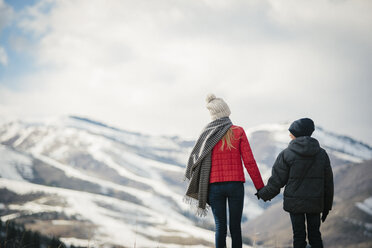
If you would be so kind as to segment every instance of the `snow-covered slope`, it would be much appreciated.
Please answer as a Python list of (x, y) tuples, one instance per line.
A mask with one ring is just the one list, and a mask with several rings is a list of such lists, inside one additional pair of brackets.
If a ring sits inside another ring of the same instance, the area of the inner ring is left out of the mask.
[[(321, 127), (317, 126), (312, 136), (317, 139), (318, 139), (322, 147), (326, 149), (328, 153), (329, 153), (336, 158), (345, 162), (361, 162), (372, 158), (372, 147), (362, 142), (358, 141), (346, 136), (333, 133), (328, 131)], [(266, 124), (251, 128), (248, 128), (246, 132), (248, 137), (250, 140), (256, 136), (265, 133), (270, 137), (270, 140), (265, 140), (270, 142), (276, 146), (280, 150), (284, 149), (288, 144), (290, 140), (289, 135), (288, 128), (291, 123), (283, 123), (281, 124)], [(262, 141), (257, 143), (263, 143)]]
[[(8, 206), (9, 209), (21, 213), (16, 215), (12, 214), (2, 216), (3, 221), (11, 218), (41, 213), (64, 213), (71, 220), (54, 220), (49, 224), (70, 226), (77, 222), (75, 218), (90, 221), (91, 225), (99, 227), (95, 231), (95, 235), (91, 240), (91, 244), (99, 246), (110, 244), (124, 245), (132, 248), (136, 243), (138, 247), (153, 247), (160, 244), (163, 247), (184, 247), (180, 244), (170, 244), (162, 243), (158, 240), (161, 236), (163, 240), (167, 238), (171, 239), (175, 237), (180, 239), (185, 238), (200, 240), (205, 244), (212, 242), (213, 233), (204, 229), (195, 227), (191, 221), (184, 217), (180, 216), (170, 216), (157, 211), (157, 207), (153, 209), (117, 199), (111, 197), (54, 187), (43, 186), (20, 181), (16, 181), (0, 178), (0, 187), (4, 187), (20, 195), (25, 195), (40, 192), (44, 194), (42, 198), (22, 204), (12, 204)], [(63, 199), (65, 206), (51, 206), (45, 202), (52, 199)], [(89, 241), (79, 239), (79, 244), (88, 246)], [(72, 237), (62, 237), (62, 240), (69, 242)], [(205, 245), (197, 245), (194, 247), (205, 247)]]
[[(338, 248), (372, 247), (372, 199), (371, 195), (372, 189), (372, 159), (361, 163), (351, 164), (344, 166), (334, 174), (334, 185), (335, 195), (332, 208), (325, 222), (321, 224), (322, 237), (325, 247)], [(290, 247), (292, 244), (292, 231), (289, 214), (283, 210), (283, 202), (278, 202), (267, 209), (264, 214), (248, 222), (243, 225), (243, 232), (250, 237), (255, 237), (258, 243), (260, 243), (265, 247)]]
[(5, 146), (0, 145), (0, 176), (6, 178), (16, 180), (23, 180), (32, 179), (33, 177), (32, 164), (32, 160), (27, 156), (25, 156), (18, 152), (12, 150)]
[[(16, 218), (23, 221), (31, 227), (37, 229), (42, 227), (27, 222), (30, 215), (50, 227), (67, 242), (83, 243), (93, 239), (99, 244), (117, 244), (132, 247), (135, 241), (138, 247), (179, 247), (184, 246), (207, 247), (213, 244), (213, 233), (195, 226), (209, 227), (213, 226), (212, 216), (200, 221), (193, 215), (188, 206), (181, 201), (186, 186), (183, 180), (184, 165), (194, 142), (182, 140), (178, 137), (152, 136), (123, 130), (92, 120), (76, 116), (70, 116), (43, 120), (37, 122), (13, 121), (0, 125), (0, 176), (0, 188), (7, 189), (7, 194), (16, 198), (10, 191), (17, 194), (27, 194), (22, 198), (31, 200), (21, 204), (11, 200), (4, 203), (6, 207), (0, 211), (3, 219)], [(256, 159), (262, 174), (267, 179), (270, 174), (272, 164), (276, 156), (289, 143), (288, 124), (273, 124), (246, 129)], [(314, 135), (327, 150), (335, 166), (372, 158), (372, 148), (362, 143), (317, 128)], [(246, 195), (243, 222), (263, 213), (267, 205), (255, 199), (253, 186), (247, 174)], [(65, 230), (69, 224), (83, 226), (84, 233), (75, 236)], [(52, 213), (56, 214), (54, 218), (49, 219), (39, 213)], [(35, 196), (35, 192), (42, 192), (41, 196)], [(58, 204), (44, 204), (46, 202), (58, 202)]]
[[(109, 127), (99, 123), (76, 117), (66, 117), (39, 123), (25, 123), (19, 121), (5, 124), (0, 129), (1, 154), (0, 176), (14, 181), (2, 179), (1, 186), (18, 194), (40, 191), (47, 195), (56, 194), (65, 200), (64, 208), (51, 208), (53, 212), (74, 213), (80, 218), (93, 223), (97, 230), (90, 238), (99, 242), (132, 246), (136, 242), (139, 247), (152, 247), (158, 243), (166, 247), (179, 247), (188, 239), (195, 239), (189, 244), (200, 243), (200, 247), (208, 246), (213, 243), (213, 233), (196, 227), (192, 220), (183, 215), (189, 208), (182, 202), (183, 184), (183, 169), (179, 165), (187, 153), (187, 142), (180, 141), (176, 138), (154, 137), (124, 131)], [(45, 206), (40, 205), (39, 200), (18, 206), (9, 204), (9, 213), (18, 210), (19, 214), (2, 217), (7, 219), (39, 212), (47, 212)], [(65, 187), (75, 190), (74, 194), (66, 193)], [(33, 183), (40, 183), (55, 187), (41, 187)], [(61, 176), (50, 181), (57, 172)], [(67, 215), (68, 219), (72, 217), (71, 213)], [(22, 182), (18, 181), (28, 181), (34, 184)], [(20, 193), (21, 187), (25, 191)]]

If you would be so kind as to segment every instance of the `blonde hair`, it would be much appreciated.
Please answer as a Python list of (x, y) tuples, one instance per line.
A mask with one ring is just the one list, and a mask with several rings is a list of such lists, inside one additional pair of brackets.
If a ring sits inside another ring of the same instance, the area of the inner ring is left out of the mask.
[(237, 149), (232, 145), (232, 140), (235, 139), (233, 131), (233, 129), (231, 126), (223, 137), (222, 140), (222, 144), (220, 150), (222, 151), (224, 150), (225, 142), (226, 144), (227, 149), (231, 150), (231, 148)]

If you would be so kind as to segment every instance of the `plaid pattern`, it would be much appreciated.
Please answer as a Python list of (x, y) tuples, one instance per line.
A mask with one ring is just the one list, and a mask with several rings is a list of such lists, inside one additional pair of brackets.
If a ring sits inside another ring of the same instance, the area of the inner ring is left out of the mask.
[(210, 175), (210, 183), (232, 181), (240, 181), (245, 182), (245, 179), (242, 161), (243, 160), (246, 169), (254, 184), (256, 189), (261, 189), (264, 185), (258, 168), (248, 141), (247, 137), (243, 128), (238, 126), (233, 125), (231, 128), (234, 134), (234, 137), (231, 141), (234, 148), (230, 149), (225, 149), (221, 150), (222, 141), (220, 140), (214, 147), (212, 151), (212, 165)]
[(211, 161), (212, 149), (225, 134), (232, 125), (232, 123), (228, 116), (218, 119), (211, 122), (205, 127), (191, 152), (185, 174), (185, 177), (190, 181), (186, 192), (185, 199), (186, 202), (191, 203), (195, 202), (198, 208), (197, 215), (204, 216), (207, 214), (206, 206), (208, 194), (209, 179), (211, 167)]

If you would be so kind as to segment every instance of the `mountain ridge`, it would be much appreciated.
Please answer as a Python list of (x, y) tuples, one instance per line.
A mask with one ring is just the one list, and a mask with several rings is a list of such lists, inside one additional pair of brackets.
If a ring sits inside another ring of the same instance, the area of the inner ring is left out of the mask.
[[(369, 212), (372, 206), (367, 200), (372, 200), (372, 183), (372, 159), (361, 163), (345, 166), (335, 174), (334, 178), (335, 184), (335, 196), (333, 206), (325, 222), (321, 224), (322, 237), (324, 241), (324, 246), (332, 248), (342, 247), (349, 248), (364, 248), (371, 247), (372, 243), (371, 239), (372, 235), (372, 212)], [(246, 223), (243, 227), (243, 231), (249, 237), (256, 240), (257, 244), (263, 245), (265, 247), (271, 247), (275, 245), (286, 247), (291, 246), (292, 242), (292, 232), (289, 214), (283, 210), (283, 202), (279, 201), (269, 207), (264, 214)]]
[[(76, 238), (82, 241), (89, 238), (95, 239), (102, 244), (126, 244), (132, 247), (134, 238), (145, 247), (156, 245), (156, 238), (165, 247), (185, 247), (186, 235), (191, 240), (189, 245), (201, 242), (208, 248), (213, 242), (213, 233), (207, 230), (213, 228), (213, 219), (210, 214), (207, 219), (197, 219), (187, 205), (181, 201), (186, 187), (183, 176), (186, 161), (194, 142), (183, 139), (177, 136), (161, 136), (143, 135), (137, 132), (129, 132), (98, 121), (76, 116), (64, 116), (44, 121), (31, 122), (23, 121), (14, 121), (0, 125), (1, 158), (0, 163), (0, 188), (12, 188), (8, 185), (13, 180), (14, 184), (23, 185), (30, 190), (39, 186), (53, 187), (58, 191), (50, 191), (46, 188), (42, 188), (47, 193), (39, 199), (30, 200), (25, 206), (34, 206), (41, 209), (39, 213), (14, 203), (6, 204), (0, 213), (1, 218), (11, 215), (25, 224), (36, 228), (27, 216), (27, 211), (31, 211), (37, 220), (54, 230), (58, 227), (52, 223), (69, 223), (81, 226), (90, 236), (82, 235), (75, 237), (68, 237), (67, 224), (59, 234), (63, 238)], [(286, 124), (267, 124), (260, 127), (246, 129), (253, 153), (265, 181), (270, 174), (271, 166), (276, 156), (290, 141)], [(337, 172), (350, 163), (363, 160), (367, 156), (372, 157), (372, 149), (357, 142), (345, 144), (344, 139), (337, 139), (318, 127), (314, 134), (319, 136), (320, 142), (333, 148), (344, 147), (348, 153), (329, 148), (330, 157)], [(245, 173), (246, 181), (245, 187), (246, 191), (243, 223), (247, 223), (267, 210), (271, 205), (257, 201), (254, 195), (255, 189), (247, 173)], [(129, 234), (127, 240), (110, 233), (110, 226), (98, 220), (100, 218)], [(45, 206), (44, 201), (62, 204), (63, 208), (52, 208), (58, 221), (46, 218), (52, 214), (41, 210), (51, 208)], [(141, 228), (135, 225), (137, 216), (129, 217), (128, 213), (133, 212), (137, 205), (144, 216), (141, 221)], [(73, 202), (82, 202), (96, 211), (96, 215), (90, 215)], [(64, 188), (93, 195), (79, 199), (78, 194), (65, 193)], [(114, 206), (93, 200), (95, 198), (115, 202)], [(55, 192), (65, 203), (59, 203), (53, 195)], [(70, 215), (63, 214), (56, 209), (67, 211)], [(280, 201), (280, 197), (271, 203)]]

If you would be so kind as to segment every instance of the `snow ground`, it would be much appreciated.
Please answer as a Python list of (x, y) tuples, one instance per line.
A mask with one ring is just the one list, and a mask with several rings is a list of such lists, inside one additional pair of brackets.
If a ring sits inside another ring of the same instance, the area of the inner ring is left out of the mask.
[[(22, 205), (12, 205), (8, 207), (19, 211), (31, 213), (35, 211), (63, 211), (72, 215), (76, 214), (85, 219), (92, 219), (93, 223), (101, 226), (98, 230), (95, 241), (82, 240), (64, 237), (71, 242), (103, 242), (109, 242), (110, 239), (120, 243), (126, 241), (131, 246), (136, 242), (138, 247), (147, 246), (156, 246), (156, 241), (139, 234), (146, 233), (155, 236), (166, 235), (174, 235), (186, 238), (190, 236), (197, 237), (213, 242), (213, 232), (195, 227), (191, 220), (183, 216), (178, 210), (187, 211), (190, 207), (183, 203), (181, 194), (175, 192), (163, 178), (163, 172), (173, 176), (183, 174), (183, 169), (178, 165), (169, 163), (169, 161), (178, 161), (180, 165), (185, 162), (190, 148), (181, 146), (182, 140), (175, 138), (145, 135), (106, 127), (68, 117), (62, 117), (36, 123), (25, 123), (17, 121), (0, 126), (0, 143), (14, 138), (13, 148), (22, 151), (25, 156), (4, 146), (0, 146), (0, 177), (11, 179), (7, 182), (14, 191), (25, 186), (28, 191), (35, 190), (56, 194), (68, 202), (68, 206), (64, 208), (50, 208), (41, 202), (32, 202)], [(39, 159), (45, 163), (61, 170), (68, 176), (99, 185), (103, 189), (111, 189), (127, 193), (142, 200), (145, 205), (141, 206), (135, 204), (104, 196), (58, 188), (52, 188), (23, 182), (32, 177), (32, 157)], [(320, 128), (314, 132), (314, 136), (320, 140), (322, 146), (328, 147), (335, 156), (345, 161), (356, 162), (372, 158), (372, 149), (368, 146), (345, 137), (327, 132)], [(124, 178), (150, 186), (154, 190), (150, 192), (135, 187), (123, 186), (108, 179), (97, 178), (66, 162), (71, 154), (76, 151), (90, 155), (94, 160), (103, 164), (115, 171)], [(288, 130), (289, 124), (267, 124), (245, 130), (249, 138), (255, 131), (264, 131), (271, 132), (272, 136), (278, 147), (283, 148), (289, 143)], [(244, 213), (248, 218), (252, 218), (262, 213), (263, 209), (246, 197)], [(365, 201), (357, 204), (358, 208), (370, 214), (372, 207), (369, 198)], [(270, 166), (263, 164), (259, 164), (263, 176), (266, 180), (271, 173)], [(0, 179), (0, 187), (7, 187), (5, 179)], [(174, 207), (166, 203), (169, 198), (174, 202)], [(2, 216), (2, 218), (14, 218), (18, 216)], [(119, 233), (128, 233), (124, 239)], [(109, 231), (115, 229), (120, 231), (113, 233)], [(145, 157), (144, 151), (150, 155)], [(106, 208), (107, 204), (114, 208)], [(163, 247), (178, 247), (173, 245)], [(152, 158), (157, 155), (157, 160)], [(136, 223), (148, 223), (142, 225)]]
[(26, 180), (23, 178), (29, 179), (33, 179), (32, 164), (32, 160), (28, 157), (21, 154), (10, 149), (5, 146), (0, 144), (0, 177), (8, 178), (15, 180), (22, 180), (20, 181)]
[[(185, 237), (191, 237), (203, 239), (213, 243), (214, 237), (214, 233), (204, 229), (196, 227), (188, 221), (179, 221), (145, 207), (106, 196), (71, 190), (32, 184), (31, 183), (0, 178), (0, 187), (10, 190), (18, 194), (28, 194), (37, 192), (41, 192), (54, 195), (64, 199), (67, 203), (67, 207), (56, 207), (43, 205), (42, 203), (32, 202), (22, 205), (11, 205), (10, 208), (20, 210), (29, 214), (40, 212), (51, 211), (63, 212), (69, 216), (76, 215), (81, 216), (83, 219), (91, 221), (94, 225), (100, 226), (96, 235), (96, 241), (99, 245), (110, 243), (132, 246), (135, 242), (138, 247), (153, 247), (157, 243), (141, 235), (140, 233), (150, 234), (154, 236), (169, 235), (168, 230), (173, 230), (173, 234), (180, 234)], [(126, 215), (136, 215), (136, 220), (135, 231), (133, 228), (133, 223), (127, 223)], [(70, 239), (66, 238), (64, 240), (72, 243), (85, 242), (89, 241)], [(161, 244), (162, 247), (188, 247), (172, 244)], [(3, 216), (2, 220), (19, 217), (15, 215), (13, 216)], [(102, 207), (102, 203), (116, 208), (114, 209)], [(141, 225), (140, 222), (147, 223), (147, 225)], [(205, 247), (203, 246), (189, 246), (192, 247)]]
[(356, 203), (356, 206), (361, 210), (370, 215), (372, 215), (372, 197), (370, 197), (366, 199), (362, 202), (360, 202)]

